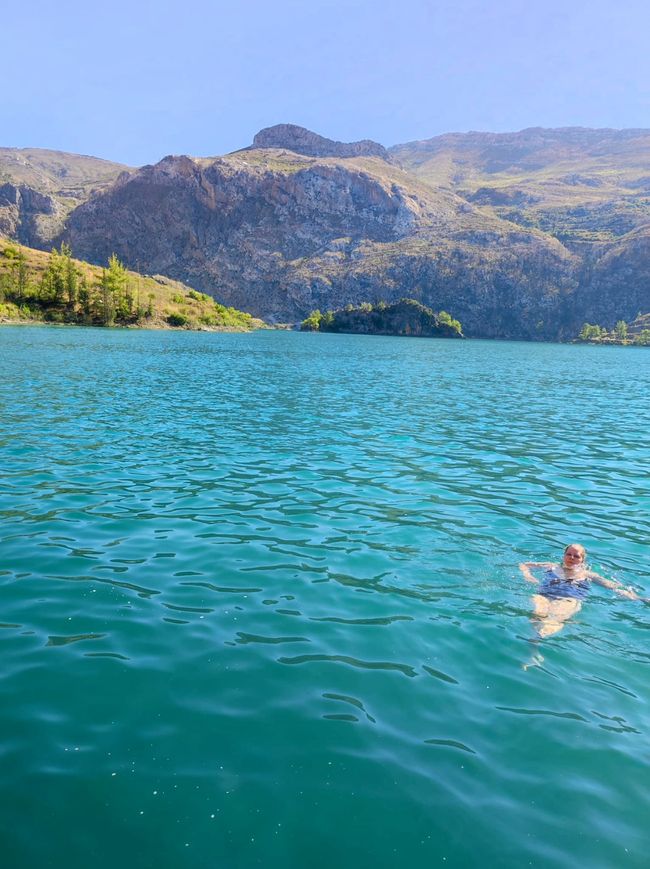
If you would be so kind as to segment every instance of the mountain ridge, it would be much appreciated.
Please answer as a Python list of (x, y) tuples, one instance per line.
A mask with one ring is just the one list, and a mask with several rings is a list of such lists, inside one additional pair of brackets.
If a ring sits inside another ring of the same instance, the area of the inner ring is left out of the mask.
[[(65, 239), (79, 256), (101, 262), (115, 251), (125, 263), (180, 280), (271, 321), (301, 321), (313, 308), (332, 309), (363, 302), (395, 301), (407, 295), (435, 309), (446, 309), (462, 321), (466, 334), (490, 337), (564, 338), (592, 319), (609, 326), (650, 309), (650, 264), (646, 253), (650, 239), (650, 130), (529, 129), (515, 133), (448, 134), (385, 149), (375, 143), (338, 143), (294, 125), (279, 125), (260, 131), (249, 148), (212, 158), (171, 155), (138, 170), (114, 165), (118, 175), (68, 211), (55, 238), (42, 237), (40, 246)], [(300, 149), (322, 151), (317, 155), (300, 153)]]

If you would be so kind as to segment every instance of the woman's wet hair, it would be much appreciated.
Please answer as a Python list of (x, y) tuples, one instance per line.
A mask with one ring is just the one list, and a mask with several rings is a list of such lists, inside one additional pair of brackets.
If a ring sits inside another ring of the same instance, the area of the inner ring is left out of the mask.
[(581, 544), (575, 543), (571, 543), (566, 546), (564, 550), (564, 555), (570, 549), (576, 549), (580, 551), (583, 559), (583, 561), (586, 557), (586, 551), (585, 547)]

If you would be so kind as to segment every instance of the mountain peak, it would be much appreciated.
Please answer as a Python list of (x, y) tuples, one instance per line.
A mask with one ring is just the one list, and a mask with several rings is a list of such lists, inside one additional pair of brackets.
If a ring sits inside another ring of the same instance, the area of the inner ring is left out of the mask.
[(300, 126), (289, 124), (278, 124), (261, 130), (254, 137), (252, 148), (257, 149), (271, 148), (288, 150), (308, 156), (321, 157), (340, 157), (338, 158), (365, 156), (378, 157), (389, 160), (388, 151), (381, 145), (369, 139), (351, 143), (344, 143), (329, 139)]

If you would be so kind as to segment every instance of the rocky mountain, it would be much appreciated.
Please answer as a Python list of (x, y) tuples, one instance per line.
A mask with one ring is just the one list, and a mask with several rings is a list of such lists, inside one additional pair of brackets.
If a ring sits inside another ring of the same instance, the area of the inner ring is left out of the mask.
[(585, 320), (611, 327), (619, 319), (631, 320), (650, 309), (650, 130), (528, 130), (511, 134), (455, 134), (386, 149), (371, 142), (340, 144), (290, 124), (261, 130), (249, 148), (217, 158), (166, 157), (158, 164), (120, 175), (69, 213), (60, 238), (70, 243), (76, 256), (103, 263), (113, 251), (128, 265), (183, 281), (230, 305), (275, 322), (299, 322), (313, 310), (341, 309), (347, 305), (413, 298), (435, 310), (448, 310), (469, 336), (529, 338), (567, 338), (575, 336)]
[(370, 140), (364, 140), (352, 143), (343, 143), (328, 139), (299, 126), (288, 124), (280, 124), (262, 130), (255, 135), (251, 149), (286, 149), (303, 155), (317, 157), (338, 157), (342, 158), (366, 156), (390, 159), (387, 149), (383, 146)]
[(380, 158), (314, 158), (279, 149), (251, 149), (209, 161), (172, 156), (123, 178), (109, 190), (76, 209), (68, 221), (65, 238), (78, 256), (103, 259), (113, 251), (125, 262), (184, 281), (254, 315), (281, 322), (302, 320), (313, 308), (341, 308), (344, 304), (413, 297), (437, 310), (446, 309), (459, 319), (468, 334), (533, 334), (558, 292), (572, 292), (576, 260), (557, 240), (484, 214), (451, 191), (432, 188)]
[(47, 247), (63, 230), (67, 216), (79, 205), (114, 182), (123, 171), (130, 171), (128, 167), (97, 158), (41, 149), (0, 148), (0, 234), (14, 239), (28, 246)]

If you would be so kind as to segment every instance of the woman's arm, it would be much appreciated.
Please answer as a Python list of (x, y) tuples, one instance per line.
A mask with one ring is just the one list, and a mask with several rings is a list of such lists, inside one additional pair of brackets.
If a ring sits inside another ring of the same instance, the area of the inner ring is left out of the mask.
[(551, 568), (555, 566), (551, 563), (545, 562), (523, 562), (519, 564), (519, 568), (523, 575), (525, 580), (534, 584), (539, 584), (539, 580), (532, 575), (531, 568)]
[(633, 590), (624, 588), (621, 584), (604, 578), (595, 572), (588, 571), (588, 575), (589, 579), (604, 587), (611, 589), (617, 594), (623, 597), (634, 600), (639, 600), (641, 599)]

